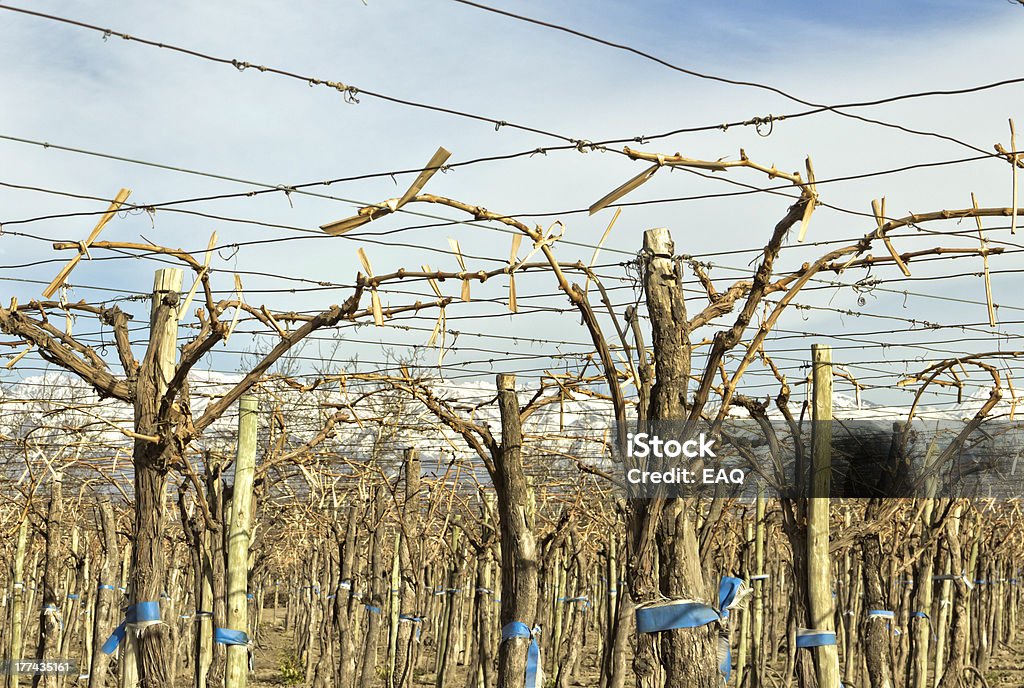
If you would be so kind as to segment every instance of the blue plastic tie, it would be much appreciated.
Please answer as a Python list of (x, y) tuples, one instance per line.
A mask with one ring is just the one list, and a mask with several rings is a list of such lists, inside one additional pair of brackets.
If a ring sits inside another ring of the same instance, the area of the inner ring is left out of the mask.
[(215, 643), (231, 646), (244, 646), (248, 645), (249, 641), (248, 635), (244, 632), (236, 630), (224, 628), (216, 628), (214, 632), (214, 639)]
[(813, 629), (798, 629), (796, 640), (796, 647), (803, 649), (832, 645), (836, 645), (836, 635), (834, 631), (829, 631)]
[(128, 606), (125, 610), (125, 619), (114, 631), (101, 648), (103, 654), (112, 655), (123, 640), (126, 634), (128, 625), (157, 621), (161, 619), (159, 601), (144, 601)]
[(540, 632), (540, 628), (535, 626), (532, 630), (524, 622), (512, 622), (502, 627), (502, 641), (513, 639), (530, 639), (531, 642), (528, 649), (524, 688), (540, 688), (542, 679), (542, 671), (540, 653), (540, 648), (537, 638)]
[[(729, 618), (729, 606), (733, 603), (743, 584), (742, 579), (731, 577), (722, 577), (719, 588), (719, 611), (701, 602), (684, 600), (636, 608), (636, 624), (638, 632), (651, 633), (677, 629), (701, 627), (717, 621), (722, 621)], [(720, 671), (727, 683), (731, 674), (731, 647), (726, 645), (721, 653)]]

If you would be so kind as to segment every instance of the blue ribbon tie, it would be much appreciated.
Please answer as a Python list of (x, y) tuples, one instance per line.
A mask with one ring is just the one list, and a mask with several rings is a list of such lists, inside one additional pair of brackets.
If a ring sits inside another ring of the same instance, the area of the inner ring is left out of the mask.
[(797, 629), (796, 648), (806, 649), (823, 646), (836, 645), (836, 635), (834, 631), (830, 631), (813, 629)]
[(231, 646), (247, 646), (249, 642), (248, 636), (245, 632), (226, 628), (216, 628), (214, 632), (214, 639), (215, 643)]
[(149, 625), (153, 622), (159, 622), (161, 618), (159, 601), (144, 601), (128, 606), (125, 610), (125, 619), (114, 631), (101, 648), (103, 654), (112, 655), (123, 640), (126, 634), (128, 625), (144, 624)]
[(537, 638), (540, 632), (540, 628), (535, 626), (532, 630), (523, 622), (512, 622), (503, 626), (501, 637), (502, 641), (513, 639), (531, 639), (527, 654), (527, 661), (524, 688), (540, 688), (543, 682), (540, 648)]
[[(723, 577), (720, 583), (718, 596), (719, 610), (701, 602), (690, 600), (676, 600), (636, 608), (636, 623), (638, 632), (650, 633), (687, 628), (698, 628), (717, 621), (723, 621), (729, 618), (729, 607), (734, 603), (744, 584), (743, 580), (735, 577)], [(731, 647), (725, 638), (719, 647), (720, 670), (727, 683), (731, 673)]]

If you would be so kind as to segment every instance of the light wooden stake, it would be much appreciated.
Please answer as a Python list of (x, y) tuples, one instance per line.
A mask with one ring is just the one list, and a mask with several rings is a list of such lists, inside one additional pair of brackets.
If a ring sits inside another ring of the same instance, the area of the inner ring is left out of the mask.
[(894, 261), (906, 277), (910, 277), (911, 273), (906, 265), (895, 249), (884, 230), (885, 220), (885, 198), (883, 197), (880, 202), (877, 200), (872, 200), (871, 206), (877, 225), (876, 236), (882, 239)]
[(345, 233), (381, 217), (395, 212), (415, 197), (435, 173), (444, 166), (451, 153), (440, 146), (430, 160), (403, 195), (399, 198), (390, 199), (382, 203), (361, 208), (354, 216), (319, 226), (327, 234), (337, 236)]
[(640, 186), (650, 179), (658, 170), (663, 165), (662, 161), (657, 163), (637, 175), (607, 194), (589, 207), (589, 214), (593, 215), (626, 195)]
[[(990, 327), (996, 325), (995, 311), (993, 302), (988, 255), (988, 245), (983, 232), (983, 224), (980, 215), (975, 216), (979, 236), (980, 248), (979, 252), (983, 260), (983, 277), (988, 315)], [(979, 207), (975, 194), (971, 193), (972, 204), (976, 211)]]
[(30, 352), (34, 345), (30, 343), (25, 348), (6, 364), (5, 369), (11, 369), (23, 358)]
[(243, 289), (240, 277), (237, 273), (234, 275), (236, 298), (238, 303), (235, 306), (233, 317), (222, 343), (226, 346), (239, 320), (242, 307), (243, 298), (242, 293)]
[(1015, 391), (1012, 380), (1012, 376), (1010, 372), (1008, 365), (1005, 375), (1008, 388), (1010, 392), (1010, 403), (1009, 420), (1013, 421), (1015, 417), (1015, 413), (1018, 402), (1018, 398)]
[(209, 267), (212, 256), (212, 252), (217, 240), (217, 234), (215, 230), (211, 235), (205, 255), (202, 270), (196, 276), (192, 286), (185, 299), (179, 313), (183, 316), (187, 315), (190, 306), (198, 287), (201, 282), (203, 277), (209, 272)]
[(362, 265), (367, 274), (368, 278), (371, 282), (371, 305), (374, 321), (377, 326), (383, 326), (383, 315), (379, 296), (376, 285), (373, 281), (374, 276), (370, 262), (363, 248), (361, 247), (357, 249), (357, 254)]
[[(833, 372), (831, 348), (821, 345), (812, 345), (813, 414), (813, 421), (810, 486), (807, 503), (807, 580), (808, 614), (811, 627), (821, 632), (834, 632), (834, 603), (832, 597), (832, 563), (829, 552), (830, 533), (829, 510), (831, 486), (832, 458), (831, 454), (833, 395)], [(837, 649), (835, 645), (826, 645), (815, 648), (818, 686), (839, 686)]]
[[(589, 264), (589, 268), (593, 268), (596, 262), (603, 245), (609, 236), (615, 224), (621, 213), (621, 208), (618, 208), (613, 216), (595, 249)], [(584, 286), (584, 295), (588, 292), (591, 279), (589, 273)]]
[(510, 276), (508, 306), (510, 311), (514, 313), (518, 312), (514, 272), (517, 266), (516, 264), (518, 251), (522, 240), (522, 234), (513, 234), (509, 260), (509, 278)]
[[(453, 238), (447, 238), (452, 251), (455, 255), (459, 264), (461, 271), (465, 276), (467, 269), (460, 246), (457, 240)], [(461, 299), (465, 302), (471, 301), (470, 290), (470, 279), (463, 277), (462, 284)]]
[(814, 170), (810, 155), (805, 160), (805, 164), (807, 175), (807, 183), (804, 190), (808, 197), (807, 203), (805, 207), (798, 236), (798, 242), (803, 242), (805, 238), (810, 219), (817, 203), (818, 195), (816, 187)]
[(73, 270), (84, 256), (88, 257), (88, 249), (98, 236), (104, 227), (121, 207), (131, 192), (128, 188), (122, 188), (110, 205), (107, 211), (102, 215), (87, 239), (79, 244), (79, 253), (68, 262), (43, 292), (44, 297), (51, 298), (62, 285)]
[[(441, 341), (440, 347), (443, 351), (445, 336), (444, 326), (445, 320), (445, 308), (442, 304), (439, 311), (439, 315), (430, 337), (427, 342), (426, 346), (431, 347), (436, 346), (439, 336)], [(431, 288), (440, 301), (443, 297), (436, 280), (433, 278), (427, 278), (428, 283)], [(424, 264), (422, 267), (423, 273), (430, 273), (432, 271), (429, 265)]]

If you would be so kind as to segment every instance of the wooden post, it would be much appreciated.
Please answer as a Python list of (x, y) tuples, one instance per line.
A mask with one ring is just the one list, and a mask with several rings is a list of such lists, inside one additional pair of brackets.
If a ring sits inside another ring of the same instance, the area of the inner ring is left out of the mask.
[[(495, 684), (494, 673), (496, 655), (495, 646), (491, 640), (497, 634), (494, 627), (495, 615), (494, 602), (500, 599), (498, 588), (492, 581), (493, 546), (485, 546), (479, 552), (477, 562), (476, 593), (476, 622), (477, 644), (475, 666), (475, 688), (489, 688)], [(483, 532), (493, 532), (494, 496), (489, 494), (483, 496), (481, 508), (482, 515)]]
[[(156, 271), (154, 280), (148, 349), (139, 369), (135, 398), (135, 431), (140, 435), (134, 442), (133, 456), (135, 497), (136, 503), (129, 603), (152, 602), (159, 603), (165, 584), (166, 564), (164, 554), (167, 473), (179, 451), (173, 439), (167, 436), (169, 428), (162, 421), (168, 420), (161, 408), (164, 394), (175, 372), (178, 324), (178, 305), (182, 280), (182, 269), (166, 268)], [(135, 624), (128, 636), (136, 640), (139, 680), (149, 688), (164, 688), (169, 685), (170, 667), (169, 626), (158, 619)], [(127, 642), (125, 660), (130, 661), (135, 649), (132, 642)], [(147, 438), (154, 436), (161, 438), (156, 443)]]
[(619, 578), (617, 556), (617, 543), (614, 529), (612, 529), (608, 538), (605, 577), (607, 582), (606, 593), (603, 600), (595, 600), (595, 606), (600, 605), (604, 607), (604, 616), (606, 623), (604, 646), (602, 656), (602, 670), (600, 688), (609, 688), (613, 671), (614, 662), (620, 660), (614, 656), (616, 634), (618, 626), (616, 622), (617, 618), (618, 601), (620, 593), (618, 582)]
[[(400, 560), (401, 554), (401, 529), (397, 529), (394, 535), (388, 611), (389, 616), (388, 629), (388, 669), (387, 674), (389, 687), (394, 688), (397, 664), (398, 646), (398, 640), (402, 603), (401, 570)], [(406, 625), (412, 625), (410, 621)]]
[[(807, 509), (807, 569), (809, 616), (812, 629), (834, 632), (831, 559), (829, 553), (829, 501), (831, 470), (832, 410), (832, 363), (830, 347), (822, 345), (812, 345), (813, 383), (813, 422), (810, 490)], [(814, 648), (818, 686), (822, 688), (839, 688), (838, 655), (836, 645), (825, 645)]]
[[(739, 643), (737, 655), (735, 681), (737, 685), (742, 686), (749, 681), (748, 672), (748, 657), (750, 650), (751, 615), (746, 607), (740, 613)], [(745, 579), (749, 582), (752, 575), (756, 574), (761, 572), (754, 568), (756, 564), (753, 550), (755, 549), (755, 524), (746, 519), (746, 512), (744, 512), (744, 555), (746, 571)]]
[[(64, 565), (61, 526), (63, 522), (62, 476), (58, 473), (53, 476), (46, 519), (45, 542), (45, 558), (42, 591), (43, 606), (39, 619), (39, 642), (36, 658), (42, 660), (59, 656), (60, 633), (62, 625), (59, 600), (57, 594), (61, 570)], [(33, 688), (55, 688), (63, 679), (55, 673), (33, 676)]]
[[(404, 473), (405, 499), (402, 512), (402, 527), (399, 532), (401, 577), (397, 587), (401, 590), (399, 613), (419, 616), (422, 612), (418, 605), (421, 598), (418, 582), (420, 568), (422, 564), (422, 545), (419, 539), (421, 506), (420, 492), (421, 464), (416, 448), (410, 447), (404, 450)], [(392, 688), (401, 688), (411, 685), (416, 653), (416, 638), (423, 623), (409, 621), (399, 624)]]
[(352, 684), (356, 667), (355, 660), (356, 650), (354, 626), (352, 622), (355, 612), (352, 606), (353, 601), (351, 595), (355, 578), (354, 573), (354, 563), (356, 559), (355, 537), (357, 517), (355, 507), (350, 507), (348, 511), (344, 531), (337, 521), (337, 516), (332, 524), (340, 561), (339, 585), (335, 592), (334, 606), (333, 610), (334, 630), (339, 650), (339, 656), (334, 668), (334, 686), (348, 686)]
[[(753, 596), (752, 632), (750, 658), (750, 670), (748, 675), (750, 680), (750, 688), (759, 688), (762, 684), (761, 677), (764, 664), (764, 654), (762, 648), (764, 630), (765, 584), (768, 579), (760, 578), (752, 582)], [(765, 538), (765, 507), (764, 488), (763, 484), (759, 482), (756, 501), (754, 563), (755, 575), (766, 575), (764, 554)]]
[(206, 685), (216, 688), (223, 682), (226, 669), (226, 652), (224, 646), (213, 643), (213, 628), (227, 626), (226, 616), (225, 569), (226, 554), (225, 549), (226, 515), (226, 497), (222, 478), (223, 462), (221, 458), (211, 452), (205, 456), (206, 470), (206, 500), (211, 510), (211, 520), (207, 532), (207, 562), (204, 572), (210, 586), (209, 608), (203, 611), (212, 612), (212, 616), (201, 619), (199, 625), (203, 634), (201, 642), (209, 646), (208, 664), (206, 666)]
[[(212, 547), (211, 542), (212, 532), (208, 529), (203, 529), (200, 539), (199, 559), (201, 563), (201, 581), (197, 584), (198, 595), (196, 607), (196, 617), (194, 622), (196, 638), (195, 666), (196, 688), (207, 688), (209, 672), (214, 659), (213, 626), (214, 595), (213, 578), (213, 563), (211, 559)], [(221, 535), (218, 529), (217, 536)]]
[(457, 514), (452, 520), (450, 543), (450, 550), (453, 556), (453, 560), (446, 579), (442, 583), (444, 593), (439, 596), (443, 601), (442, 612), (443, 616), (440, 629), (436, 659), (436, 665), (435, 688), (445, 688), (447, 677), (453, 663), (455, 636), (455, 612), (458, 601), (453, 591), (458, 588), (459, 573), (461, 569), (459, 558), (459, 551), (461, 544), (461, 528)]
[[(138, 665), (136, 657), (137, 643), (135, 633), (127, 633), (119, 649), (118, 676), (118, 688), (135, 688), (138, 683)], [(130, 541), (126, 545), (121, 563), (120, 578), (120, 592), (132, 593), (128, 588), (132, 585), (130, 575), (133, 547)]]
[[(927, 688), (930, 650), (930, 643), (935, 622), (932, 618), (933, 585), (932, 578), (933, 574), (935, 549), (933, 528), (934, 498), (930, 491), (924, 501), (920, 519), (921, 537), (926, 549), (915, 566), (915, 575), (913, 589), (914, 611), (926, 613), (927, 617), (913, 616), (911, 620), (913, 653), (911, 658), (913, 674), (908, 684), (910, 688)], [(929, 486), (935, 485), (932, 479)]]
[[(27, 512), (23, 517), (19, 526), (17, 543), (13, 569), (14, 577), (12, 582), (11, 609), (11, 659), (22, 659), (24, 628), (24, 599), (27, 586), (24, 574), (29, 522)], [(17, 672), (9, 672), (6, 678), (7, 688), (18, 688), (19, 678)]]
[(93, 625), (93, 647), (91, 665), (89, 672), (89, 688), (101, 688), (105, 685), (109, 662), (109, 656), (100, 650), (111, 627), (111, 622), (118, 623), (114, 618), (117, 596), (115, 571), (118, 554), (116, 523), (110, 498), (105, 495), (98, 497), (96, 517), (102, 552), (97, 573), (96, 602), (94, 606)]
[[(498, 401), (502, 429), (500, 449), (496, 458), (494, 479), (500, 520), (501, 546), (501, 601), (500, 622), (502, 627), (515, 622), (532, 627), (537, 615), (538, 593), (538, 570), (536, 538), (534, 532), (535, 513), (530, 504), (531, 490), (524, 471), (522, 456), (522, 432), (520, 411), (516, 393), (514, 375), (498, 374), (497, 379)], [(500, 642), (498, 657), (498, 688), (520, 688), (524, 681), (530, 638), (512, 638)]]
[[(705, 582), (694, 514), (703, 510), (691, 496), (685, 499), (658, 497), (651, 500), (632, 500), (627, 532), (631, 537), (629, 570), (631, 592), (637, 605), (661, 598), (701, 600), (714, 600)], [(668, 228), (656, 228), (643, 232), (643, 284), (651, 325), (655, 375), (646, 416), (649, 421), (688, 422), (689, 384), (692, 369), (692, 352), (683, 284), (683, 269)], [(638, 686), (646, 688), (661, 684), (697, 688), (717, 688), (722, 680), (718, 656), (719, 634), (717, 625), (709, 624), (701, 627), (666, 630), (657, 634), (638, 633), (633, 664)], [(664, 669), (664, 679), (658, 678), (659, 668)]]
[(377, 682), (377, 674), (378, 638), (384, 601), (383, 572), (384, 568), (383, 559), (385, 528), (383, 521), (386, 497), (384, 488), (379, 486), (373, 492), (372, 501), (367, 510), (367, 521), (374, 526), (370, 547), (366, 594), (363, 599), (363, 607), (360, 611), (366, 620), (363, 636), (363, 649), (359, 673), (358, 688), (369, 688)]
[[(227, 551), (226, 590), (227, 628), (248, 634), (248, 566), (251, 529), (251, 513), (256, 456), (258, 421), (256, 398), (246, 395), (239, 400), (238, 438), (234, 471), (234, 483), (232, 496)], [(227, 650), (227, 665), (224, 684), (229, 688), (245, 688), (248, 676), (248, 645), (228, 645)]]

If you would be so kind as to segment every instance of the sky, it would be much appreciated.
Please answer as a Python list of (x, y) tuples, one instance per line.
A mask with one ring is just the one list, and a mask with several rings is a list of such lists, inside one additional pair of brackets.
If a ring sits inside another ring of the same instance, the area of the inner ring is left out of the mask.
[[(326, 237), (316, 227), (403, 192), (413, 174), (379, 174), (421, 168), (440, 145), (452, 151), (451, 163), (545, 148), (563, 143), (548, 136), (361, 95), (351, 104), (337, 91), (250, 68), (243, 70), (44, 19), (3, 11), (0, 15), (0, 157), (0, 182), (108, 199), (125, 186), (140, 205), (371, 174), (375, 177), (310, 188), (315, 195), (279, 193), (181, 205), (214, 217), (258, 220), (262, 225), (161, 211), (121, 215), (105, 228), (101, 239), (152, 242), (200, 253), (215, 229), (214, 284), (227, 298), (238, 270), (249, 302), (277, 310), (317, 311), (348, 297), (363, 247), (377, 273), (419, 268), (458, 269), (447, 240), (458, 239), (470, 271), (507, 264), (511, 235), (480, 224), (425, 225), (468, 217), (425, 205), (372, 223), (343, 237)], [(660, 132), (801, 112), (807, 107), (765, 89), (699, 79), (632, 54), (448, 0), (206, 3), (53, 2), (31, 2), (31, 9), (186, 48), (588, 141), (652, 137)], [(495, 6), (637, 48), (688, 70), (772, 86), (807, 102), (836, 104), (936, 89), (963, 88), (1022, 76), (1009, 48), (1021, 37), (1024, 8), (1001, 0), (884, 3), (494, 2)], [(907, 402), (896, 380), (950, 354), (1011, 348), (1021, 331), (1020, 252), (1002, 221), (987, 220), (989, 237), (1007, 250), (991, 259), (994, 300), (1001, 305), (999, 326), (988, 326), (979, 257), (912, 265), (913, 278), (901, 280), (892, 268), (837, 277), (845, 286), (816, 282), (796, 301), (811, 307), (787, 312), (769, 346), (794, 380), (805, 374), (811, 342), (830, 342), (876, 403)], [(425, 190), (548, 226), (559, 218), (566, 226), (560, 260), (588, 262), (613, 212), (578, 213), (645, 166), (611, 152), (571, 150), (458, 167), (433, 178)], [(811, 154), (819, 180), (979, 156), (965, 145), (823, 113), (762, 127), (736, 126), (629, 144), (644, 150), (707, 159), (736, 159), (741, 148), (754, 160), (797, 171)], [(527, 387), (547, 370), (578, 367), (588, 336), (547, 273), (517, 279), (521, 314), (508, 315), (506, 277), (473, 286), (474, 302), (447, 307), (446, 376), (470, 380), (515, 371)], [(791, 200), (762, 194), (626, 206), (598, 261), (620, 307), (636, 299), (625, 269), (650, 227), (669, 227), (679, 252), (706, 261), (720, 289), (742, 276)], [(0, 298), (35, 299), (71, 254), (51, 248), (53, 240), (79, 241), (90, 232), (93, 217), (32, 218), (105, 209), (105, 202), (0, 186)], [(872, 199), (886, 196), (888, 216), (969, 206), (973, 190), (982, 206), (1010, 206), (1010, 169), (990, 158), (820, 185), (823, 202), (867, 214)], [(1020, 83), (971, 94), (922, 98), (855, 110), (858, 114), (958, 139), (986, 152), (1009, 139), (1008, 117), (1024, 122)], [(367, 324), (340, 331), (341, 341), (314, 341), (296, 365), (372, 369), (414, 356), (433, 365), (439, 352), (422, 348), (438, 316), (435, 308), (379, 328)], [(71, 274), (68, 300), (109, 301), (148, 291), (157, 262), (94, 250)], [(681, 171), (660, 174), (624, 201), (651, 201), (739, 191), (728, 180), (764, 187), (770, 182), (752, 170), (734, 169), (708, 179)], [(819, 207), (805, 245), (786, 248), (779, 267), (792, 269), (833, 246), (827, 242), (863, 235), (874, 227), (871, 217)], [(927, 227), (945, 236), (905, 230), (893, 240), (900, 250), (977, 246), (976, 237), (948, 235), (974, 226), (950, 222)], [(238, 370), (251, 343), (243, 329), (208, 360), (214, 371)], [(426, 283), (409, 282), (383, 292), (386, 306), (430, 298)], [(749, 392), (758, 396), (775, 393), (770, 374), (751, 370)], [(177, 171), (11, 140), (15, 138), (173, 167)], [(88, 340), (103, 335), (84, 321), (75, 331)], [(143, 322), (146, 310), (136, 301), (121, 304)], [(11, 377), (42, 365), (31, 354)], [(861, 279), (884, 279), (874, 288), (849, 286)], [(456, 297), (459, 286), (449, 280), (441, 288)]]

